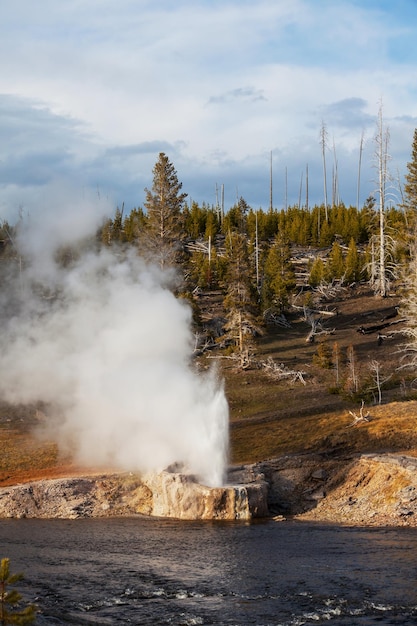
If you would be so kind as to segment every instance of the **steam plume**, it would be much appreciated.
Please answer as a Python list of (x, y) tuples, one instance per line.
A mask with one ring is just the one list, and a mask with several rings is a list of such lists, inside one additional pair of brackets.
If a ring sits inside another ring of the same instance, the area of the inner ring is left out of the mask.
[[(75, 449), (77, 461), (93, 465), (108, 465), (128, 470), (157, 471), (177, 462), (182, 463), (203, 482), (212, 486), (222, 483), (227, 451), (228, 409), (223, 389), (213, 371), (205, 375), (198, 374), (190, 364), (193, 340), (190, 328), (191, 314), (189, 306), (175, 298), (167, 286), (167, 276), (156, 267), (148, 266), (133, 250), (121, 256), (107, 249), (99, 252), (85, 251), (65, 268), (55, 262), (56, 246), (66, 244), (63, 231), (72, 233), (72, 244), (86, 235), (72, 207), (73, 219), (63, 229), (61, 220), (50, 221), (47, 240), (43, 227), (32, 220), (22, 234), (17, 245), (28, 261), (26, 269), (13, 282), (15, 290), (1, 299), (3, 329), (0, 346), (0, 393), (3, 399), (16, 403), (46, 402), (54, 408), (54, 417), (49, 426), (61, 444)], [(84, 206), (81, 212), (85, 215), (92, 208)]]

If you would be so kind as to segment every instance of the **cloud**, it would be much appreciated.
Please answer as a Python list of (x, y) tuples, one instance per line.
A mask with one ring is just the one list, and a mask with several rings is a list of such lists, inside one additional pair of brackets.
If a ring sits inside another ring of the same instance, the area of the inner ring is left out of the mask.
[[(228, 205), (235, 201), (237, 186), (252, 205), (266, 205), (269, 195), (264, 193), (265, 159), (271, 150), (282, 158), (282, 178), (287, 167), (292, 201), (298, 199), (299, 177), (308, 155), (311, 171), (320, 170), (320, 150), (317, 146), (320, 125), (324, 120), (340, 155), (356, 152), (362, 127), (370, 137), (381, 97), (387, 120), (399, 120), (391, 126), (397, 168), (403, 172), (415, 130), (407, 119), (415, 116), (416, 87), (412, 79), (416, 58), (416, 46), (399, 46), (401, 41), (412, 42), (416, 34), (415, 10), (408, 4), (359, 3), (355, 0), (323, 1), (319, 13), (313, 0), (237, 2), (194, 2), (160, 3), (120, 1), (116, 10), (110, 1), (60, 5), (49, 1), (35, 10), (27, 0), (18, 4), (8, 3), (0, 8), (3, 30), (0, 47), (4, 65), (0, 80), (4, 117), (0, 116), (2, 204), (19, 204), (31, 187), (42, 184), (48, 174), (63, 176), (100, 190), (116, 202), (136, 206), (143, 201), (142, 190), (149, 185), (153, 165), (161, 148), (172, 159), (195, 201), (210, 201), (216, 183), (225, 183)], [(346, 184), (346, 204), (355, 200), (356, 167), (350, 172), (351, 184)], [(311, 202), (321, 200), (312, 195)]]
[(375, 114), (372, 115), (367, 112), (368, 104), (363, 98), (351, 97), (323, 106), (322, 111), (323, 120), (331, 124), (342, 128), (360, 130), (375, 124), (376, 118)]
[(161, 141), (152, 141), (150, 142), (144, 142), (140, 144), (136, 144), (123, 146), (115, 146), (107, 149), (104, 154), (104, 158), (108, 157), (112, 158), (114, 157), (123, 159), (145, 154), (150, 154), (154, 155), (163, 152), (168, 152), (172, 153), (174, 149), (173, 145), (167, 142)]
[(209, 104), (214, 104), (229, 103), (235, 101), (243, 101), (254, 102), (267, 100), (266, 99), (262, 91), (263, 90), (258, 90), (252, 87), (239, 87), (241, 88), (236, 88), (218, 96), (212, 96), (209, 100)]

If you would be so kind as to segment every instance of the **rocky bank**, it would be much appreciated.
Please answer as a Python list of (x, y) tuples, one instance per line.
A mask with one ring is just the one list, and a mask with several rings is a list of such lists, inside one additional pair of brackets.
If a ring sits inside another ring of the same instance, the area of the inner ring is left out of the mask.
[(212, 488), (199, 484), (193, 476), (174, 471), (166, 471), (155, 474), (137, 475), (131, 473), (83, 476), (42, 480), (0, 488), (0, 517), (25, 518), (57, 518), (72, 519), (82, 517), (99, 517), (144, 515), (191, 520), (203, 519), (222, 520), (247, 520), (268, 515), (267, 500), (268, 484), (258, 475), (251, 475), (249, 482), (216, 488)]
[(290, 518), (353, 525), (392, 526), (417, 526), (417, 458), (391, 454), (358, 455), (350, 458), (331, 459), (327, 454), (305, 454), (288, 456), (229, 469), (228, 486), (212, 488), (199, 484), (193, 477), (174, 470), (141, 476), (129, 473), (72, 477), (38, 481), (0, 488), (0, 517), (75, 518), (144, 515), (191, 520), (246, 520), (269, 517), (279, 520)]
[(328, 454), (312, 455), (290, 456), (260, 464), (259, 470), (263, 472), (269, 486), (268, 503), (270, 510), (284, 517), (357, 526), (417, 526), (417, 458), (394, 454), (369, 454), (356, 455), (349, 458), (331, 459)]

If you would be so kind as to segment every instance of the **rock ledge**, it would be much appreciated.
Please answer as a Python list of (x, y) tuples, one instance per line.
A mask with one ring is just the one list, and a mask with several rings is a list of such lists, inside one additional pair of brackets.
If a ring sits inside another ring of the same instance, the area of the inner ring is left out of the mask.
[(164, 471), (158, 474), (149, 474), (141, 476), (130, 473), (88, 476), (43, 480), (0, 488), (0, 517), (17, 518), (64, 518), (125, 516), (138, 514), (192, 520), (202, 519), (225, 520), (247, 520), (268, 515), (267, 500), (268, 484), (258, 476), (253, 482), (216, 488), (211, 488), (200, 484), (191, 476), (177, 472)]

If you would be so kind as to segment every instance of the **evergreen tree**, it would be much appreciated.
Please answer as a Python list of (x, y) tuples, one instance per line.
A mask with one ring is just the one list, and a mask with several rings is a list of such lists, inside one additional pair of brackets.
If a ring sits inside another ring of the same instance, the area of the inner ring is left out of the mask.
[(330, 281), (334, 279), (339, 279), (343, 277), (345, 269), (344, 264), (342, 249), (339, 243), (335, 241), (332, 246), (331, 252), (330, 252), (327, 265), (326, 270), (327, 279)]
[(412, 147), (411, 161), (407, 165), (408, 172), (405, 177), (406, 181), (404, 187), (404, 202), (403, 207), (405, 208), (409, 225), (413, 230), (417, 228), (417, 129), (415, 129)]
[(252, 333), (255, 325), (254, 316), (256, 309), (255, 291), (253, 285), (250, 268), (250, 263), (246, 236), (232, 231), (226, 239), (227, 270), (226, 275), (226, 279), (227, 291), (224, 303), (228, 319), (228, 329), (236, 340), (237, 346), (242, 350), (245, 335)]
[(146, 228), (147, 218), (142, 208), (132, 209), (129, 215), (126, 216), (123, 222), (123, 232), (125, 241), (132, 244), (138, 241), (139, 238), (142, 231)]
[(309, 278), (309, 285), (314, 288), (319, 286), (323, 282), (325, 278), (325, 266), (323, 261), (321, 257), (316, 257), (311, 267)]
[(99, 234), (99, 238), (100, 238), (102, 244), (106, 246), (110, 246), (112, 242), (112, 231), (113, 221), (110, 217), (104, 221), (103, 225)]
[(409, 263), (404, 272), (405, 291), (401, 306), (401, 313), (407, 320), (406, 326), (403, 332), (407, 341), (402, 347), (403, 356), (402, 359), (402, 367), (409, 368), (415, 372), (417, 369), (417, 128), (414, 132), (414, 139), (412, 149), (412, 160), (407, 164), (408, 170), (406, 177), (406, 184), (404, 188), (405, 196), (405, 200), (404, 207), (406, 211), (409, 230), (410, 231), (409, 242), (410, 258)]
[(164, 153), (160, 153), (158, 160), (153, 169), (153, 181), (152, 190), (145, 188), (146, 198), (144, 203), (148, 217), (146, 235), (142, 238), (143, 252), (152, 258), (157, 260), (162, 268), (174, 265), (179, 262), (180, 258), (183, 229), (182, 210), (187, 194), (181, 192), (182, 184), (178, 180), (177, 173), (173, 165)]
[(101, 241), (104, 245), (109, 246), (115, 243), (124, 243), (126, 240), (124, 228), (123, 211), (123, 206), (121, 210), (117, 206), (115, 213), (114, 218), (105, 220), (100, 232), (100, 237)]
[(224, 233), (228, 233), (230, 231), (234, 231), (243, 234), (247, 234), (247, 215), (250, 208), (244, 199), (241, 196), (236, 205), (230, 208), (224, 218), (222, 227)]
[(402, 355), (402, 367), (411, 369), (413, 372), (417, 371), (417, 241), (413, 241), (414, 249), (412, 249), (411, 259), (405, 277), (405, 292), (401, 304), (400, 313), (406, 320), (406, 325), (402, 332), (406, 339), (406, 343), (401, 347)]
[(115, 216), (113, 220), (112, 229), (112, 240), (120, 242), (123, 240), (123, 206), (121, 210), (117, 206)]
[(34, 605), (29, 605), (24, 608), (19, 609), (19, 604), (22, 598), (21, 594), (15, 589), (9, 589), (23, 578), (23, 574), (12, 574), (10, 571), (10, 560), (7, 558), (2, 558), (0, 564), (0, 625), (5, 626), (11, 624), (21, 625), (22, 626), (33, 623), (36, 615), (36, 609)]
[(207, 211), (200, 207), (197, 202), (193, 201), (190, 208), (186, 207), (184, 210), (184, 226), (187, 233), (192, 239), (197, 239), (204, 235), (206, 225), (207, 215)]
[(354, 238), (352, 237), (350, 241), (345, 263), (346, 267), (345, 272), (345, 278), (346, 282), (351, 283), (360, 280), (361, 274), (361, 266), (360, 259)]
[(408, 226), (410, 234), (409, 237), (410, 261), (405, 271), (405, 285), (406, 283), (405, 295), (402, 302), (402, 314), (407, 318), (407, 324), (404, 333), (407, 338), (407, 342), (403, 347), (403, 367), (410, 367), (413, 371), (417, 370), (417, 256), (417, 128), (414, 132), (414, 138), (412, 148), (412, 160), (407, 164), (408, 172), (406, 176), (406, 183), (404, 187), (405, 201), (403, 205), (406, 211)]
[(262, 305), (264, 310), (272, 308), (275, 311), (280, 313), (284, 311), (288, 306), (290, 294), (294, 289), (296, 284), (294, 271), (291, 260), (291, 251), (289, 243), (282, 235), (278, 234), (275, 239), (266, 257), (264, 268), (262, 286)]

